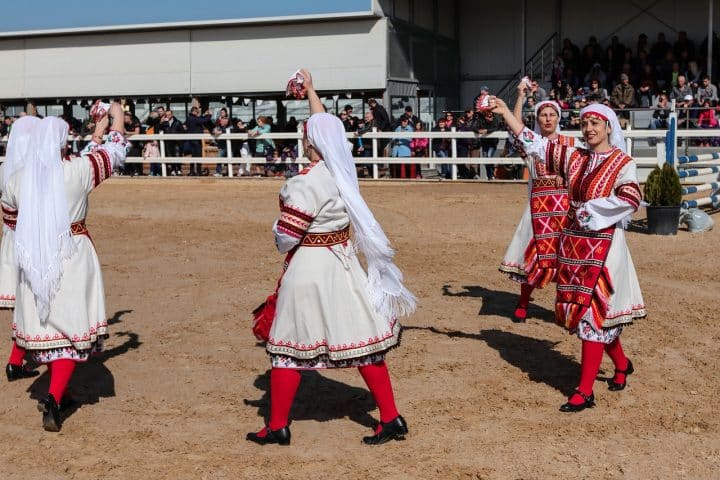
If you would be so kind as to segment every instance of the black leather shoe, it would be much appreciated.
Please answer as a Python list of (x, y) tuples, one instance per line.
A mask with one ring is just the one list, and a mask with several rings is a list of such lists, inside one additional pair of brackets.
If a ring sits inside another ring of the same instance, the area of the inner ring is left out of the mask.
[(6, 364), (6, 372), (7, 378), (9, 382), (25, 378), (31, 378), (36, 376), (40, 374), (37, 370), (31, 370), (27, 368), (27, 366), (23, 365), (17, 366), (19, 365)]
[(403, 417), (399, 415), (394, 419), (386, 423), (381, 423), (381, 430), (374, 435), (364, 437), (362, 442), (368, 445), (377, 445), (385, 443), (391, 440), (403, 440), (408, 431), (407, 425)]
[(583, 398), (584, 402), (580, 404), (573, 404), (569, 402), (569, 401), (561, 406), (560, 409), (561, 412), (578, 412), (583, 410), (587, 408), (591, 408), (595, 406), (594, 393), (591, 393), (589, 396), (584, 394), (578, 390), (574, 392), (579, 395)]
[(632, 363), (628, 358), (628, 366), (624, 371), (615, 369), (616, 374), (625, 374), (625, 382), (621, 384), (614, 381), (614, 379), (610, 379), (608, 382), (608, 390), (613, 391), (620, 391), (625, 389), (627, 381), (627, 377), (634, 372), (634, 368)]
[(38, 402), (38, 409), (43, 415), (42, 422), (43, 420), (43, 427), (46, 431), (55, 432), (59, 432), (61, 427), (61, 423), (59, 407), (53, 395), (48, 393), (47, 397)]
[(279, 429), (274, 431), (267, 427), (266, 428), (266, 436), (260, 436), (255, 432), (251, 432), (246, 435), (246, 439), (260, 445), (277, 444), (285, 446), (290, 445), (291, 433), (288, 426)]

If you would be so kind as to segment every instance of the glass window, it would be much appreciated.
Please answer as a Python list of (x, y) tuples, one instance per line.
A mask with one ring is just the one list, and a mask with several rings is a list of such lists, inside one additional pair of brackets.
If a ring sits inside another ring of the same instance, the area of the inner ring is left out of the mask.
[(182, 103), (178, 102), (174, 102), (169, 104), (174, 116), (180, 121), (184, 123), (187, 118), (187, 103), (185, 102)]

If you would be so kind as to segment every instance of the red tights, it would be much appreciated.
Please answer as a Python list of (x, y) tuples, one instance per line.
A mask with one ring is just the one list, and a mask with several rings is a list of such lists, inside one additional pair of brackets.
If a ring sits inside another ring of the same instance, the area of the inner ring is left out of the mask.
[[(280, 368), (272, 368), (270, 378), (270, 395), (271, 404), (270, 421), (268, 427), (272, 430), (277, 430), (288, 425), (290, 410), (301, 379), (300, 371), (294, 369)], [(389, 373), (385, 361), (380, 363), (359, 367), (360, 372), (378, 406), (380, 412), (381, 422), (387, 423), (399, 415), (396, 407)], [(267, 434), (265, 428), (257, 434), (262, 437)]]
[(18, 346), (16, 342), (13, 341), (12, 349), (10, 355), (8, 363), (15, 366), (23, 366), (23, 361), (26, 351), (24, 348)]
[(47, 364), (50, 374), (50, 384), (48, 393), (53, 395), (56, 401), (60, 404), (75, 368), (76, 362), (68, 359), (59, 359)]
[[(628, 366), (628, 360), (623, 351), (619, 337), (609, 344), (582, 340), (581, 374), (579, 385), (577, 390), (588, 396), (593, 392), (593, 386), (596, 378), (599, 371), (603, 356), (603, 352), (607, 352), (614, 364), (616, 370), (626, 370)], [(576, 393), (572, 395), (569, 401), (572, 404), (580, 404), (584, 401), (582, 397)], [(615, 373), (614, 382), (621, 383), (625, 383), (625, 375)]]

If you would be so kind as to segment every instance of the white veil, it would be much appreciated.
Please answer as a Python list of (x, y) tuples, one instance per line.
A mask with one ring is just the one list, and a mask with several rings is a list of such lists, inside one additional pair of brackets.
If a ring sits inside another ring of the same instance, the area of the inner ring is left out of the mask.
[(46, 322), (49, 315), (50, 304), (59, 286), (62, 275), (62, 261), (75, 253), (75, 246), (72, 240), (67, 200), (65, 190), (61, 151), (67, 142), (68, 126), (66, 122), (56, 117), (47, 117), (38, 124), (33, 133), (29, 156), (25, 164), (18, 202), (18, 215), (15, 240), (15, 257), (17, 265), (22, 270), (21, 280), (27, 283), (35, 296), (38, 314), (41, 321)]
[(555, 133), (559, 133), (561, 129), (560, 124), (562, 113), (561, 109), (558, 103), (552, 100), (545, 100), (538, 103), (535, 107), (535, 115), (534, 132), (540, 135), (541, 131), (540, 124), (538, 120), (538, 115), (543, 108), (547, 106), (554, 108), (558, 115), (558, 121)]
[(7, 146), (7, 153), (4, 165), (4, 183), (1, 187), (4, 192), (7, 188), (8, 182), (13, 175), (24, 166), (29, 156), (33, 130), (40, 123), (40, 119), (34, 116), (26, 115), (13, 123)]
[(369, 295), (377, 313), (383, 318), (395, 318), (413, 313), (416, 306), (416, 298), (403, 284), (403, 274), (393, 262), (394, 251), (382, 228), (376, 220), (360, 193), (355, 165), (343, 125), (336, 116), (326, 113), (315, 113), (307, 120), (307, 136), (310, 143), (319, 151), (334, 179), (341, 196), (346, 206), (355, 234), (356, 247), (364, 254), (367, 262)]
[(582, 109), (580, 113), (581, 118), (587, 114), (593, 114), (602, 118), (608, 122), (611, 128), (611, 132), (608, 140), (610, 145), (616, 147), (625, 153), (627, 153), (627, 148), (619, 121), (614, 111), (609, 106), (597, 103), (586, 106)]

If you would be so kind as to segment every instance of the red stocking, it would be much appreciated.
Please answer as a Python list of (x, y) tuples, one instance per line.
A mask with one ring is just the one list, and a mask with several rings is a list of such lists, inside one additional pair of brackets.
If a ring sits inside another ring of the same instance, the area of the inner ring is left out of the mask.
[(399, 414), (395, 402), (389, 374), (385, 361), (383, 361), (375, 364), (359, 367), (359, 371), (367, 385), (379, 409), (380, 413), (381, 422), (386, 423), (396, 418)]
[[(301, 375), (298, 370), (285, 368), (275, 368), (271, 369), (270, 384), (271, 415), (268, 427), (272, 430), (278, 430), (288, 425), (289, 421), (289, 414), (293, 401), (301, 380)], [(257, 435), (263, 437), (267, 435), (267, 431), (264, 427)]]
[(76, 363), (75, 361), (67, 359), (60, 359), (54, 361), (50, 370), (50, 384), (48, 393), (53, 395), (53, 396), (58, 403), (62, 400), (65, 391), (74, 371)]
[(523, 321), (527, 318), (527, 310), (529, 303), (531, 294), (534, 289), (534, 287), (526, 283), (521, 283), (521, 293), (520, 298), (517, 303), (514, 315), (516, 319)]
[(17, 343), (13, 342), (12, 348), (10, 356), (8, 363), (15, 366), (23, 366), (23, 359), (25, 355), (26, 351), (24, 348), (18, 346)]
[[(593, 386), (600, 368), (601, 363), (604, 350), (604, 344), (602, 343), (583, 340), (582, 342), (581, 375), (578, 390), (588, 397), (593, 392)], [(581, 396), (576, 393), (570, 397), (569, 403), (574, 404), (580, 404), (585, 401)]]
[[(625, 355), (621, 345), (619, 337), (617, 337), (612, 343), (605, 345), (605, 352), (609, 355), (613, 362), (616, 370), (626, 371), (629, 365), (627, 357)], [(615, 383), (622, 384), (626, 383), (626, 375), (622, 373), (615, 373), (613, 380)]]

